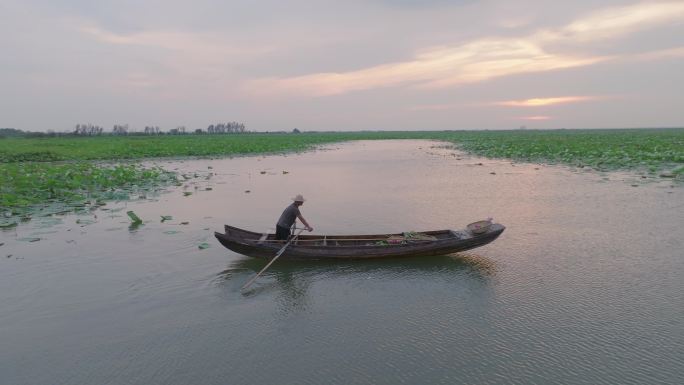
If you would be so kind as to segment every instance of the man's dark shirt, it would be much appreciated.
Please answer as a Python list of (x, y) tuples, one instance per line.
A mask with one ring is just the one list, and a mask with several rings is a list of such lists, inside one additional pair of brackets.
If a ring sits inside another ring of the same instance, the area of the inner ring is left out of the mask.
[(277, 223), (277, 227), (278, 226), (289, 229), (294, 223), (296, 219), (300, 214), (298, 206), (294, 203), (290, 204), (283, 212)]

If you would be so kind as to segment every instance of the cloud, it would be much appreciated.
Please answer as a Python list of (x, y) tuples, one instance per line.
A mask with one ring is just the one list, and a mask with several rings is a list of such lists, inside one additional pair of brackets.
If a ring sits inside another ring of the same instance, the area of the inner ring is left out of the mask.
[(431, 105), (421, 105), (413, 106), (408, 109), (410, 111), (441, 111), (464, 107), (460, 104), (433, 104)]
[(425, 89), (440, 88), (485, 81), (499, 77), (587, 66), (617, 58), (615, 56), (552, 52), (558, 49), (558, 43), (580, 44), (584, 42), (614, 38), (665, 23), (677, 22), (684, 19), (684, 2), (667, 2), (663, 3), (642, 3), (630, 6), (607, 8), (593, 13), (556, 30), (542, 30), (526, 37), (516, 38), (506, 38), (496, 37), (479, 39), (462, 44), (428, 49), (415, 55), (412, 60), (385, 64), (346, 72), (324, 72), (285, 78), (274, 77), (257, 79), (246, 82), (243, 87), (245, 92), (261, 96), (274, 95), (326, 96), (387, 87), (406, 86)]
[(591, 96), (567, 96), (563, 97), (534, 98), (523, 100), (515, 100), (496, 102), (492, 105), (504, 106), (519, 107), (535, 107), (580, 102), (599, 99), (599, 97)]
[(420, 88), (438, 88), (482, 81), (508, 75), (547, 71), (588, 65), (607, 60), (609, 57), (585, 57), (565, 55), (556, 55), (545, 52), (542, 48), (524, 40), (514, 39), (486, 39), (451, 48), (439, 48), (426, 51), (416, 57), (414, 61), (387, 64), (345, 73), (323, 73), (287, 78), (272, 78), (260, 79), (250, 82), (246, 86), (247, 90), (261, 94), (296, 93), (311, 96), (325, 96), (384, 87), (410, 85)]
[(524, 120), (535, 121), (539, 121), (550, 120), (553, 118), (549, 116), (523, 116), (521, 117), (516, 117), (515, 119)]
[(373, 1), (387, 6), (402, 7), (420, 8), (440, 6), (460, 6), (469, 4), (474, 2), (477, 0), (373, 0)]
[(684, 2), (678, 1), (676, 2), (647, 2), (621, 7), (612, 7), (596, 11), (557, 30), (547, 30), (541, 31), (532, 38), (544, 43), (551, 43), (555, 41), (575, 42), (579, 43), (616, 38), (660, 25), (675, 22), (681, 22), (684, 18)]
[(490, 103), (460, 104), (441, 104), (419, 105), (413, 106), (408, 109), (411, 111), (439, 111), (448, 110), (466, 107), (506, 106), (507, 107), (539, 107), (562, 104), (574, 103), (595, 100), (599, 100), (609, 98), (602, 96), (564, 96), (560, 97), (534, 98), (520, 100), (516, 100), (502, 101)]
[(136, 47), (142, 47), (145, 53), (139, 55), (145, 57), (144, 61), (130, 61), (115, 71), (110, 73), (109, 86), (117, 90), (144, 90), (155, 96), (163, 99), (196, 93), (205, 94), (210, 93), (220, 95), (225, 99), (234, 99), (237, 94), (226, 91), (236, 89), (240, 75), (236, 68), (276, 51), (277, 47), (266, 44), (250, 44), (227, 39), (219, 33), (205, 33), (164, 30), (146, 30), (129, 33), (114, 33), (92, 23), (80, 24), (78, 30), (89, 38), (112, 48), (115, 52), (111, 57), (127, 57), (128, 53)]
[(92, 24), (84, 24), (79, 28), (81, 32), (101, 42), (114, 45), (133, 45), (154, 47), (176, 51), (202, 53), (208, 56), (229, 55), (233, 56), (258, 55), (274, 51), (276, 47), (267, 45), (260, 46), (231, 43), (225, 43), (221, 37), (208, 34), (155, 30), (124, 34), (119, 34), (108, 31)]
[(652, 51), (639, 54), (632, 55), (631, 58), (638, 60), (647, 61), (665, 59), (669, 58), (673, 58), (684, 57), (684, 47), (676, 47), (662, 50)]
[(524, 27), (528, 25), (532, 22), (532, 18), (528, 16), (523, 16), (513, 17), (509, 16), (501, 19), (496, 24), (502, 28), (513, 29)]

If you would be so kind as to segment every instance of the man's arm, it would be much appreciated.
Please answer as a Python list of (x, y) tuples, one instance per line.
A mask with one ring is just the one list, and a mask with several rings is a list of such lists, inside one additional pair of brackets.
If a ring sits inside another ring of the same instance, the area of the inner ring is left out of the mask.
[(297, 216), (300, 221), (306, 226), (306, 228), (309, 232), (313, 231), (313, 229), (304, 218), (301, 214), (298, 214)]

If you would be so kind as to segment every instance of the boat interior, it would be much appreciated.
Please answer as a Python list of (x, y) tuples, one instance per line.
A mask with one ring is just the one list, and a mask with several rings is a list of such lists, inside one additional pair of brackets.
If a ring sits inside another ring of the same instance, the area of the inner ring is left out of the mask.
[[(416, 232), (408, 232), (392, 234), (362, 235), (300, 235), (294, 239), (293, 244), (305, 246), (378, 246), (401, 245), (432, 242), (449, 239), (465, 239), (473, 236), (467, 231), (443, 230), (438, 231)], [(275, 239), (275, 234), (268, 233), (264, 233), (257, 239), (252, 239), (251, 241), (258, 244), (283, 244), (288, 241), (278, 240)]]

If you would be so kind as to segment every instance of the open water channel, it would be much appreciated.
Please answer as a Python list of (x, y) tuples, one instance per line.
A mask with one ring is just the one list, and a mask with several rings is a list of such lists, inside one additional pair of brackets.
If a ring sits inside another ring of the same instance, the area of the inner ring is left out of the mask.
[[(472, 157), (431, 141), (367, 141), (346, 143), (309, 153), (225, 159), (173, 160), (156, 163), (191, 176), (185, 185), (136, 201), (112, 202), (92, 212), (34, 219), (0, 235), (0, 383), (5, 384), (643, 384), (682, 384), (684, 369), (684, 189), (667, 181), (647, 180), (630, 173), (608, 173)], [(276, 262), (246, 295), (238, 289), (265, 264), (226, 250), (212, 236), (227, 223), (256, 231), (272, 231), (279, 214), (298, 192), (308, 198), (301, 211), (318, 234), (355, 234), (463, 228), (467, 223), (491, 216), (508, 228), (495, 242), (467, 253), (441, 257), (345, 262)], [(128, 228), (127, 210), (132, 210), (146, 222), (141, 227)]]

